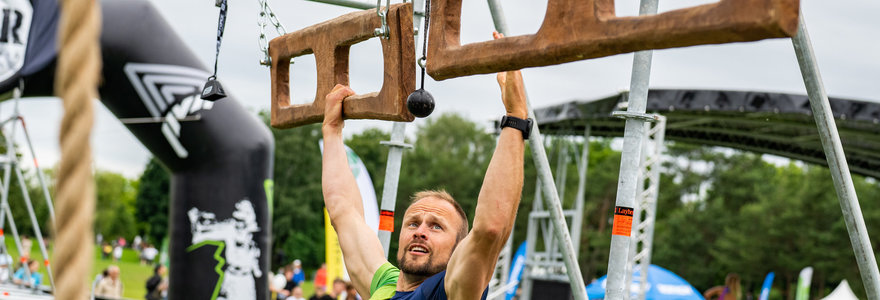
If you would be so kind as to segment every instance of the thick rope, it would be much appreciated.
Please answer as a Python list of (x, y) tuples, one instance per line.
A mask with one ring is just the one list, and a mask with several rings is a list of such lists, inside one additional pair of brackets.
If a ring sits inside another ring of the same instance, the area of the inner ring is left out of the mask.
[(64, 112), (60, 133), (61, 157), (57, 185), (57, 199), (55, 203), (57, 215), (54, 254), (57, 276), (55, 295), (68, 299), (87, 299), (89, 295), (89, 281), (93, 260), (92, 229), (94, 209), (94, 184), (91, 172), (91, 160), (90, 137), (93, 124), (93, 102), (97, 97), (97, 86), (101, 68), (101, 60), (99, 44), (100, 12), (96, 0), (62, 0), (59, 33), (59, 51), (55, 85), (56, 95), (63, 99)]

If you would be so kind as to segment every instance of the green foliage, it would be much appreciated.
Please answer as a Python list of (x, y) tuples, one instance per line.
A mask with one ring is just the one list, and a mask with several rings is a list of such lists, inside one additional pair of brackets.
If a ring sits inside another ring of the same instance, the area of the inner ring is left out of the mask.
[(114, 239), (117, 237), (123, 237), (130, 240), (137, 234), (137, 229), (135, 217), (135, 202), (137, 191), (137, 183), (130, 180), (119, 174), (101, 170), (97, 170), (94, 175), (95, 184), (96, 204), (94, 227), (96, 233), (101, 233), (105, 238), (105, 240)]
[(138, 231), (144, 235), (149, 242), (157, 245), (161, 243), (168, 234), (168, 222), (170, 194), (170, 176), (168, 171), (153, 157), (148, 163), (139, 181), (136, 198), (135, 207), (136, 207), (135, 216), (139, 225)]
[(286, 257), (285, 261), (272, 260), (274, 267), (289, 263), (295, 258), (301, 259), (307, 268), (316, 268), (324, 258), (323, 198), (321, 188), (321, 154), (318, 143), (321, 138), (320, 123), (286, 130), (272, 129), (276, 147), (274, 170), (274, 206), (272, 215), (273, 253), (284, 253)]

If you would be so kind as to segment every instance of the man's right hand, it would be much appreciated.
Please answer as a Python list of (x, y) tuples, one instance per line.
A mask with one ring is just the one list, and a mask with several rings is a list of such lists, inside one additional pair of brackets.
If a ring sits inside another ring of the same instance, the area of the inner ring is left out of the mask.
[(322, 129), (323, 129), (325, 133), (341, 133), (344, 124), (343, 115), (342, 117), (343, 100), (347, 97), (355, 94), (355, 92), (345, 85), (337, 84), (325, 98), (325, 105), (323, 125)]
[[(522, 119), (526, 119), (528, 116), (528, 111), (526, 103), (526, 98), (524, 86), (521, 73), (518, 69), (515, 71), (499, 72), (497, 75), (497, 80), (501, 89), (502, 99), (508, 115)], [(497, 32), (493, 32), (493, 38), (497, 39), (504, 38), (503, 34)]]

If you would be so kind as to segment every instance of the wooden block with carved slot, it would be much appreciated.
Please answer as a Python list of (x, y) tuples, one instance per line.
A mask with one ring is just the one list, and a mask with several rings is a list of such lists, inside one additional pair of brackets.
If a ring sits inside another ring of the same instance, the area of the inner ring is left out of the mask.
[(798, 24), (799, 0), (728, 0), (646, 16), (626, 17), (616, 17), (614, 10), (614, 0), (549, 0), (543, 23), (537, 33), (463, 45), (460, 44), (461, 12), (462, 0), (432, 0), (431, 5), (431, 19), (428, 49), (427, 71), (435, 80), (558, 64), (643, 50), (682, 47), (697, 45), (752, 41), (770, 38), (795, 36)]
[[(376, 13), (376, 9), (347, 14), (273, 39), (269, 46), (269, 54), (271, 58), (271, 126), (278, 128), (290, 128), (307, 124), (322, 122), (324, 111), (324, 98), (336, 84), (349, 85), (349, 56), (350, 46), (374, 37), (374, 29), (381, 27), (381, 21)], [(415, 88), (415, 48), (413, 34), (412, 3), (391, 5), (387, 18), (391, 38), (380, 38), (383, 52), (384, 66), (383, 84), (380, 91), (347, 97), (343, 103), (343, 114), (346, 119), (373, 119), (411, 122), (414, 118), (406, 108), (406, 98)], [(315, 98), (311, 104), (290, 105), (289, 59), (308, 54), (314, 54), (317, 68), (317, 88)]]

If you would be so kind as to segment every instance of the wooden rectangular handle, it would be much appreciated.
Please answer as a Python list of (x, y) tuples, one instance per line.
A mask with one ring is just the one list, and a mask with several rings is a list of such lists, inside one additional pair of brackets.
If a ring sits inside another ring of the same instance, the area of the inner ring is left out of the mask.
[(461, 9), (462, 0), (433, 0), (431, 4), (431, 19), (428, 49), (427, 72), (436, 80), (556, 64), (651, 49), (660, 49), (698, 45), (752, 41), (769, 38), (794, 36), (798, 24), (799, 0), (724, 0), (714, 3), (671, 11), (655, 15), (631, 17), (615, 17), (613, 0), (549, 0), (543, 24), (536, 34), (519, 36), (464, 45), (460, 45)]
[[(336, 84), (349, 85), (349, 53), (351, 45), (373, 38), (374, 29), (382, 26), (375, 9), (347, 14), (273, 39), (269, 45), (269, 53), (271, 60), (271, 126), (278, 128), (290, 128), (307, 124), (322, 122), (324, 114), (324, 98)], [(415, 88), (415, 50), (412, 19), (412, 3), (391, 5), (387, 18), (387, 22), (390, 30), (390, 39), (381, 38), (384, 63), (383, 83), (380, 91), (352, 96), (345, 99), (343, 105), (343, 114), (346, 119), (374, 119), (394, 121), (412, 121), (415, 117), (406, 109), (406, 98)], [(290, 105), (289, 63), (290, 58), (314, 53), (317, 70), (317, 88), (315, 98), (311, 104)]]

